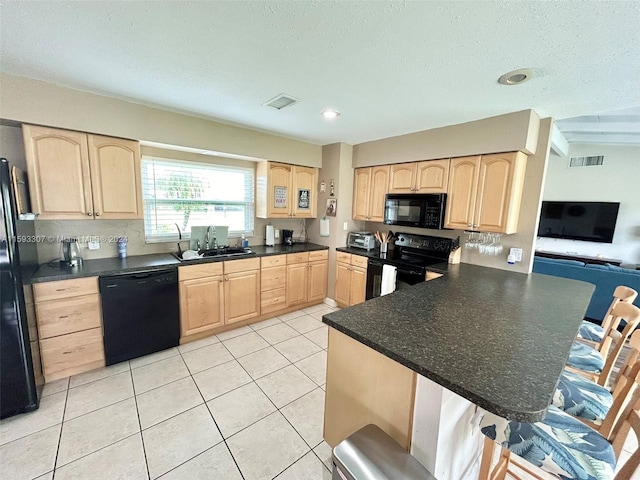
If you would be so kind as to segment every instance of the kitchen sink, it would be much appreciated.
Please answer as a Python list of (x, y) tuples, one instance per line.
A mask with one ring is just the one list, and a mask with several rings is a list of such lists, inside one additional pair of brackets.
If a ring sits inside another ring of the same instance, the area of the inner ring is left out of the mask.
[(206, 250), (199, 250), (198, 253), (202, 256), (185, 259), (184, 260), (179, 252), (172, 252), (172, 255), (182, 262), (191, 262), (208, 258), (239, 258), (256, 256), (255, 252), (248, 248), (238, 247), (220, 247)]

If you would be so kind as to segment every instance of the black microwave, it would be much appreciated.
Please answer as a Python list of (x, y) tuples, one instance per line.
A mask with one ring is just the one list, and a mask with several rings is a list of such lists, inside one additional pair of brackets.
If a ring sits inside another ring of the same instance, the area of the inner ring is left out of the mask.
[(421, 228), (438, 229), (444, 228), (444, 222), (446, 202), (446, 194), (387, 194), (385, 198), (384, 224), (417, 227)]

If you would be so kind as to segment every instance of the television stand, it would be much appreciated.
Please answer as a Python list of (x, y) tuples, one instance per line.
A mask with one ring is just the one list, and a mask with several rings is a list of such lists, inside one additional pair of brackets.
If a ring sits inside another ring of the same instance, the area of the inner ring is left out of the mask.
[(602, 265), (609, 264), (617, 266), (620, 266), (623, 260), (606, 258), (586, 256), (564, 254), (557, 252), (552, 252), (537, 250), (535, 250), (533, 255), (542, 257), (560, 259), (575, 260), (590, 264), (597, 264)]

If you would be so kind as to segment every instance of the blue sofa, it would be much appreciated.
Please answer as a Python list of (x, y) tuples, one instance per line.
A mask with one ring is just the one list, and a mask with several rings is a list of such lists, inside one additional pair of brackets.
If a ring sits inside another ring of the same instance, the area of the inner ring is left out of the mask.
[[(614, 290), (619, 285), (629, 286), (640, 293), (640, 270), (633, 270), (610, 265), (586, 264), (580, 261), (561, 259), (554, 259), (534, 256), (533, 272), (583, 281), (594, 284), (596, 288), (586, 313), (585, 318), (601, 323), (605, 314), (611, 303)], [(640, 294), (633, 304), (640, 307)]]

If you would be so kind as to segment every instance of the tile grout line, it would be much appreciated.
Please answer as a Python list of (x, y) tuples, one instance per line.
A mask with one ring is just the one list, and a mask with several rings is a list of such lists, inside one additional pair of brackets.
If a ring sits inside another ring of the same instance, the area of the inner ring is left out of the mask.
[(133, 389), (133, 396), (136, 409), (136, 415), (138, 420), (140, 440), (141, 441), (146, 470), (148, 479), (151, 479), (150, 473), (146, 451), (145, 443), (144, 441), (142, 425), (141, 424), (140, 413), (138, 405), (135, 383), (133, 377), (133, 369), (131, 369), (131, 365), (129, 362), (129, 371)]
[[(180, 351), (179, 347), (174, 347), (176, 350), (176, 354), (169, 357), (159, 359), (140, 366), (139, 368), (173, 358), (179, 356), (187, 368), (188, 374), (184, 377), (163, 384), (141, 393), (137, 393), (133, 379), (133, 369), (130, 362), (127, 362), (127, 368), (119, 372), (115, 372), (100, 378), (72, 387), (71, 382), (72, 377), (68, 377), (64, 391), (65, 395), (62, 419), (60, 425), (53, 470), (45, 473), (52, 473), (54, 476), (58, 469), (57, 464), (60, 451), (62, 434), (66, 423), (76, 419), (128, 400), (133, 397), (139, 426), (139, 431), (113, 442), (74, 460), (59, 468), (72, 464), (79, 460), (136, 435), (140, 435), (142, 443), (146, 469), (148, 478), (150, 478), (150, 474), (145, 445), (142, 433), (143, 432), (137, 398), (138, 396), (158, 389), (189, 377), (193, 382), (216, 427), (221, 436), (221, 441), (170, 470), (170, 471), (180, 466), (223, 442), (232, 458), (241, 476), (244, 477), (235, 458), (230, 449), (226, 439), (224, 438), (209, 406), (195, 380), (194, 375), (219, 366), (229, 363), (233, 360), (237, 362), (242, 369), (248, 376), (251, 380), (250, 382), (235, 388), (213, 398), (209, 401), (213, 400), (252, 383), (256, 386), (275, 408), (274, 412), (259, 419), (230, 436), (230, 438), (250, 427), (277, 411), (310, 449), (294, 461), (276, 476), (280, 475), (285, 471), (290, 468), (311, 450), (319, 460), (326, 467), (324, 463), (313, 449), (318, 447), (322, 442), (321, 440), (316, 446), (311, 446), (283, 413), (282, 410), (294, 402), (314, 391), (317, 387), (322, 389), (322, 385), (319, 385), (292, 361), (275, 348), (278, 345), (289, 340), (301, 337), (307, 339), (320, 348), (319, 352), (314, 352), (304, 357), (297, 359), (296, 363), (319, 353), (323, 350), (326, 352), (325, 348), (308, 338), (305, 334), (320, 329), (324, 324), (319, 320), (312, 317), (310, 313), (305, 312), (303, 315), (289, 319), (290, 321), (307, 316), (319, 323), (318, 327), (303, 333), (293, 327), (277, 316), (271, 318), (277, 318), (279, 323), (275, 323), (266, 327), (277, 326), (281, 324), (285, 324), (297, 334), (295, 336), (273, 343), (268, 340), (259, 333), (263, 329), (255, 330), (248, 324), (252, 331), (228, 339), (224, 341), (219, 339), (216, 335), (217, 341), (186, 352)], [(89, 411), (70, 419), (67, 418), (68, 412), (66, 411), (69, 405), (68, 401), (71, 391), (77, 388), (111, 378), (124, 373), (129, 371), (129, 377), (132, 384), (133, 395), (101, 407), (97, 409)], [(296, 369), (312, 382), (315, 386), (312, 390), (301, 395), (279, 408), (275, 405), (271, 399), (257, 383), (257, 380), (288, 367), (289, 365), (293, 365)], [(266, 348), (271, 347), (277, 352), (287, 361), (287, 365), (254, 379), (238, 360), (257, 352), (268, 349)], [(185, 360), (183, 355), (210, 346), (214, 346), (220, 343), (230, 355), (232, 360), (213, 366), (195, 373), (192, 373)], [(230, 351), (224, 342), (235, 338), (239, 338), (246, 334), (254, 332), (268, 344), (268, 345), (253, 352), (237, 356)], [(184, 412), (178, 414), (163, 420), (147, 428), (151, 428)], [(200, 406), (200, 404), (184, 411), (191, 410)], [(27, 437), (26, 435), (13, 441)], [(42, 428), (38, 432), (46, 429)]]
[[(118, 440), (105, 445), (94, 451), (81, 456), (59, 467), (62, 468), (72, 464), (80, 460), (96, 453), (106, 448), (139, 434), (141, 435), (141, 431), (132, 434), (124, 437)], [(108, 405), (71, 419), (67, 420), (67, 422), (80, 418), (91, 413), (97, 412), (103, 408), (107, 408), (109, 407), (128, 400), (135, 397), (135, 395), (132, 397), (128, 397), (112, 404)], [(124, 375), (125, 371), (118, 373)], [(138, 413), (137, 410), (137, 402), (136, 405), (136, 413)], [(56, 467), (54, 473), (59, 469)], [(144, 443), (143, 445), (143, 453), (144, 451)], [(146, 461), (146, 454), (145, 456), (145, 463)], [(57, 461), (57, 455), (56, 457), (56, 463)], [(133, 385), (133, 379), (132, 382)]]
[(66, 413), (67, 404), (69, 392), (69, 388), (70, 380), (67, 385), (62, 417), (60, 425), (60, 430), (56, 449), (56, 453), (53, 466), (53, 473), (52, 478), (54, 478), (57, 470), (57, 464), (59, 453), (61, 442), (62, 435), (64, 427), (64, 421)]
[[(229, 436), (228, 438), (231, 438), (243, 431), (277, 412), (282, 416), (287, 423), (291, 426), (293, 430), (302, 440), (307, 446), (309, 446), (298, 430), (295, 428), (281, 410), (273, 401), (267, 394), (253, 378), (240, 362), (236, 358), (236, 361), (249, 377), (256, 386), (273, 406), (276, 410), (268, 415), (257, 420), (249, 425), (246, 426), (234, 434)], [(272, 478), (274, 479), (280, 475), (286, 470), (292, 466), (309, 452), (305, 452), (303, 455), (296, 459), (288, 466), (283, 470), (273, 477)], [(239, 470), (240, 470), (239, 466), (236, 461), (227, 442), (227, 438), (222, 437), (231, 455)], [(308, 392), (293, 400), (282, 407), (283, 408), (287, 406), (310, 392)], [(212, 417), (213, 417), (213, 412), (209, 409), (209, 405), (205, 403), (209, 410)], [(279, 369), (275, 371), (278, 371), (288, 367), (288, 365)], [(244, 386), (249, 385), (247, 384), (244, 385), (233, 390), (235, 390)], [(313, 447), (310, 447), (310, 451), (313, 452)], [(291, 361), (289, 365), (294, 365)], [(219, 396), (219, 397), (223, 395), (230, 392), (226, 392), (226, 393)], [(243, 475), (243, 479), (245, 478), (241, 471), (241, 475)], [(312, 383), (316, 383), (312, 381)], [(214, 420), (215, 423), (215, 417)]]
[[(203, 404), (207, 410), (215, 425), (221, 438), (221, 443), (223, 443), (227, 449), (242, 479), (245, 480), (244, 475), (241, 470), (230, 448), (227, 443), (225, 438), (219, 427), (217, 422), (207, 403), (207, 402), (192, 374), (190, 375), (191, 379), (199, 393), (203, 401)], [(201, 452), (201, 453), (192, 458), (186, 461), (190, 461), (205, 452)], [(185, 362), (181, 352), (179, 353), (184, 363)], [(204, 451), (207, 451), (219, 444), (217, 444)], [(183, 462), (183, 463), (175, 467), (174, 469), (182, 465), (187, 462)], [(223, 346), (226, 350), (226, 347), (223, 343)], [(230, 351), (231, 356), (233, 356)], [(236, 359), (237, 364), (238, 363)]]

